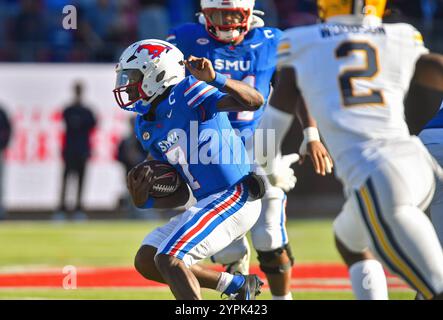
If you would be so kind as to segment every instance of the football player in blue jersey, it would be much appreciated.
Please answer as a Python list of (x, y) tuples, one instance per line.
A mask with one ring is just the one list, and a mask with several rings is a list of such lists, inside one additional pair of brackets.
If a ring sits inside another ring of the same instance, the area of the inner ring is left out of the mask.
[[(296, 179), (290, 166), (300, 158), (297, 154), (281, 156), (280, 151), (281, 143), (293, 120), (292, 112), (282, 112), (270, 106), (265, 107), (272, 88), (272, 82), (276, 72), (277, 56), (277, 48), (282, 32), (276, 28), (264, 27), (264, 22), (257, 14), (264, 14), (254, 10), (255, 0), (201, 0), (202, 11), (199, 16), (199, 23), (188, 23), (171, 30), (167, 39), (183, 51), (186, 56), (191, 55), (205, 57), (212, 61), (215, 70), (229, 78), (238, 80), (253, 86), (265, 97), (265, 101), (257, 111), (235, 111), (228, 114), (233, 127), (238, 130), (247, 148), (251, 150), (253, 134), (257, 128), (266, 129), (275, 129), (276, 149), (270, 153), (278, 154), (274, 157), (270, 156), (269, 149), (267, 159), (260, 158), (258, 162), (265, 163), (266, 168), (256, 167), (256, 171), (263, 175), (270, 174), (266, 182), (266, 193), (263, 199), (262, 212), (258, 221), (251, 231), (252, 242), (257, 252), (261, 270), (266, 274), (274, 300), (292, 299), (290, 288), (291, 270), (293, 263), (293, 258), (289, 244), (285, 224), (286, 216), (285, 212), (286, 196), (284, 191), (288, 191), (294, 187)], [(238, 271), (247, 275), (249, 268), (249, 247), (247, 239), (244, 237), (213, 256), (210, 260), (226, 265), (229, 272)], [(317, 136), (304, 143), (306, 152), (312, 156), (313, 162), (318, 173), (326, 175), (326, 162), (330, 158)], [(303, 128), (315, 127), (315, 122), (307, 113), (306, 108), (299, 108)]]
[[(138, 271), (147, 278), (167, 283), (177, 299), (201, 299), (200, 286), (212, 288), (238, 299), (253, 299), (259, 292), (262, 283), (255, 274), (247, 276), (216, 272), (199, 266), (192, 268), (197, 262), (214, 254), (245, 234), (257, 221), (261, 208), (260, 198), (264, 195), (264, 184), (252, 171), (242, 140), (235, 134), (225, 111), (254, 111), (263, 104), (263, 96), (253, 88), (241, 82), (229, 79), (214, 70), (210, 61), (205, 58), (190, 57), (185, 61), (181, 51), (167, 42), (152, 39), (136, 42), (124, 51), (117, 66), (117, 80), (114, 94), (117, 102), (121, 108), (138, 113), (135, 131), (137, 139), (153, 159), (172, 164), (191, 190), (197, 202), (187, 210), (145, 237), (134, 263)], [(152, 171), (147, 171), (140, 175), (136, 169), (128, 173), (128, 188), (136, 206), (142, 208), (169, 208), (184, 205), (188, 199), (181, 191), (162, 198), (154, 198), (148, 195), (155, 181)], [(185, 64), (192, 75), (185, 78)]]

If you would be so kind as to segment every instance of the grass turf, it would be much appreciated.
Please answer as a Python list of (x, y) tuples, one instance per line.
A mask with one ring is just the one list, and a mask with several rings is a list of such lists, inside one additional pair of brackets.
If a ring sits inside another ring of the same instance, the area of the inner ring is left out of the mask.
[[(15, 266), (48, 266), (61, 267), (66, 265), (83, 266), (125, 266), (132, 265), (134, 256), (145, 235), (163, 222), (142, 221), (126, 222), (117, 221), (114, 222), (60, 223), (44, 222), (5, 222), (0, 224), (0, 241), (3, 245), (0, 254), (0, 267)], [(332, 220), (307, 220), (305, 221), (288, 221), (288, 234), (297, 262), (341, 262), (333, 244), (332, 227)], [(256, 263), (255, 253), (253, 254), (252, 263)]]
[[(83, 266), (132, 266), (133, 258), (144, 236), (163, 221), (125, 221), (103, 222), (93, 221), (85, 223), (22, 222), (4, 222), (0, 224), (0, 242), (2, 246), (0, 253), (0, 271), (14, 270), (18, 268), (32, 269), (40, 267), (62, 267), (66, 265)], [(333, 241), (331, 220), (298, 220), (287, 222), (288, 235), (293, 248), (297, 263), (319, 262), (326, 263), (336, 263), (341, 261), (334, 247)], [(154, 289), (132, 288), (80, 289), (74, 290), (21, 288), (19, 289), (0, 289), (0, 299), (92, 299), (96, 300), (105, 299), (173, 299), (172, 294), (166, 288)], [(351, 292), (328, 291), (318, 292), (310, 291), (302, 292), (297, 291), (293, 293), (295, 299), (318, 300), (354, 299)], [(412, 292), (390, 292), (391, 299), (412, 299), (414, 295)], [(214, 291), (204, 290), (203, 295), (205, 299), (213, 299), (220, 300), (220, 295)], [(266, 290), (258, 299), (271, 299), (270, 291)], [(257, 263), (254, 253), (251, 263)]]
[[(14, 300), (31, 299), (43, 299), (72, 300), (76, 299), (85, 300), (170, 300), (174, 299), (173, 295), (166, 288), (156, 289), (113, 288), (105, 289), (80, 289), (74, 290), (52, 289), (0, 289), (0, 299), (10, 299)], [(295, 300), (354, 300), (352, 292), (334, 291), (313, 291), (299, 292), (297, 291), (292, 293)], [(410, 300), (414, 299), (415, 293), (409, 292), (390, 292), (390, 300)], [(203, 290), (203, 298), (207, 300), (221, 300), (220, 294), (210, 290)], [(271, 295), (268, 290), (257, 297), (257, 300), (271, 300)]]

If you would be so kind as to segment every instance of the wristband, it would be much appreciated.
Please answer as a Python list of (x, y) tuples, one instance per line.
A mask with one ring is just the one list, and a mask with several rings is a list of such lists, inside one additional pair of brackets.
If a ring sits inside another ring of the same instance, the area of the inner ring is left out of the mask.
[(149, 197), (148, 199), (143, 206), (142, 206), (138, 209), (149, 209), (153, 207), (154, 203), (154, 199), (153, 197)]
[(208, 84), (213, 86), (219, 89), (220, 89), (224, 88), (228, 79), (226, 76), (220, 73), (216, 72), (216, 75), (214, 80), (210, 82), (208, 82)]
[(308, 127), (303, 130), (304, 138), (304, 140), (308, 143), (312, 142), (313, 141), (320, 141), (320, 137), (318, 129), (315, 127)]

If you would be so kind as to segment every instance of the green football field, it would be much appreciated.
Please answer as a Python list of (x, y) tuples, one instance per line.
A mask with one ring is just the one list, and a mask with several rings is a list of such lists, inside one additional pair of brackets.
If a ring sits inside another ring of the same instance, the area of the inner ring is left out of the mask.
[[(60, 269), (68, 265), (83, 268), (131, 267), (134, 256), (144, 236), (156, 226), (163, 222), (159, 221), (136, 220), (138, 221), (115, 221), (111, 222), (93, 221), (81, 223), (27, 222), (0, 222), (0, 242), (3, 246), (0, 250), (0, 299), (173, 299), (172, 295), (167, 288), (159, 287), (78, 288), (73, 290), (46, 288), (35, 288), (2, 286), (1, 276), (15, 273), (28, 275), (44, 270)], [(341, 264), (341, 260), (334, 248), (331, 220), (298, 220), (288, 222), (288, 233), (293, 249), (297, 264)], [(353, 299), (352, 293), (348, 290), (327, 291), (321, 290), (293, 290), (294, 299)], [(390, 292), (390, 299), (412, 299), (414, 295), (411, 290), (396, 290)], [(220, 299), (220, 294), (204, 289), (203, 296), (207, 299)], [(259, 299), (270, 299), (269, 290), (265, 289)], [(252, 254), (251, 265), (257, 265), (255, 253)]]

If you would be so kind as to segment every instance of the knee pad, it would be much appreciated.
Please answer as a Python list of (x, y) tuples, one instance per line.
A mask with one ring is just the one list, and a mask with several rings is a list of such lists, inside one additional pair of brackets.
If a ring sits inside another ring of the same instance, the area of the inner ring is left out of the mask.
[[(257, 251), (258, 255), (257, 259), (258, 259), (260, 264), (260, 268), (264, 273), (269, 274), (282, 274), (291, 268), (294, 264), (294, 258), (289, 243), (284, 246), (280, 248), (270, 251)], [(273, 264), (277, 258), (279, 258), (285, 251), (290, 261), (285, 264), (281, 264), (278, 266), (270, 266), (270, 264)]]

